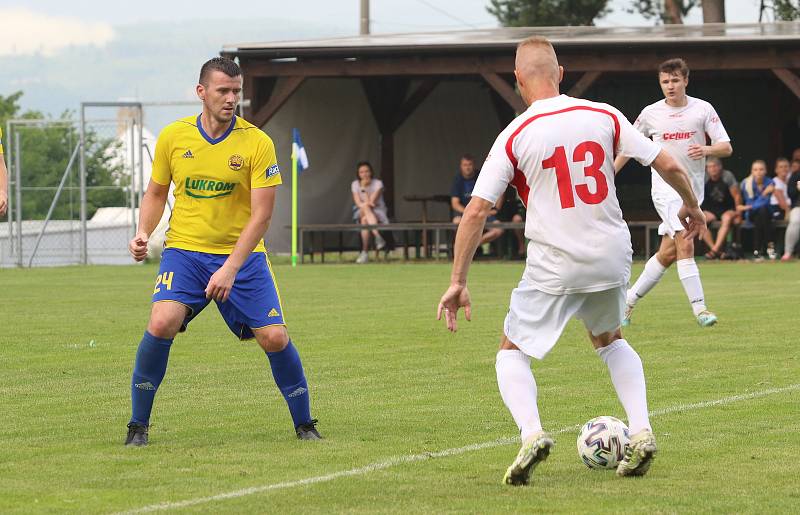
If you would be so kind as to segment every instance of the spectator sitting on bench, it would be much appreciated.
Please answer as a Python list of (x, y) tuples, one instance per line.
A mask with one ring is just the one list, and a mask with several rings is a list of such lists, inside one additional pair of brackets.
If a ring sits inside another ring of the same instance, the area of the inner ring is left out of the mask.
[[(451, 207), (455, 214), (451, 222), (456, 224), (460, 223), (462, 215), (469, 201), (479, 173), (475, 169), (475, 161), (473, 156), (469, 154), (465, 154), (461, 157), (459, 173), (455, 177), (451, 189)], [(495, 240), (503, 234), (503, 229), (497, 228), (490, 228), (484, 232), (480, 242), (481, 245)], [(496, 217), (498, 211), (497, 206), (491, 210), (491, 214), (487, 219), (487, 223), (492, 223), (498, 221)]]
[(770, 199), (770, 208), (774, 220), (783, 220), (789, 217), (790, 206), (788, 196), (787, 183), (790, 171), (790, 165), (789, 160), (783, 157), (779, 157), (775, 163), (775, 174), (773, 181), (775, 188)]
[(800, 238), (800, 160), (792, 161), (792, 172), (787, 182), (787, 192), (791, 208), (788, 218), (789, 222), (785, 234), (785, 238), (784, 253), (781, 260), (785, 262), (791, 259)]
[[(500, 208), (497, 214), (497, 219), (503, 222), (515, 222), (520, 223), (525, 221), (526, 212), (524, 206), (518, 196), (517, 191), (514, 187), (509, 186), (501, 196), (498, 202)], [(513, 229), (517, 245), (517, 255), (524, 258), (526, 249), (524, 231), (521, 229)]]
[(767, 170), (765, 160), (755, 160), (751, 166), (751, 174), (741, 182), (741, 189), (745, 205), (739, 207), (745, 214), (745, 218), (754, 225), (754, 248), (753, 255), (756, 260), (763, 259), (765, 251), (771, 260), (775, 258), (774, 237), (775, 230), (769, 204), (774, 187), (772, 179), (766, 176)]
[(741, 222), (741, 216), (738, 211), (738, 206), (742, 206), (742, 199), (736, 178), (732, 172), (723, 169), (720, 159), (715, 157), (708, 157), (706, 163), (706, 170), (704, 199), (702, 207), (708, 223), (719, 221), (720, 226), (715, 239), (712, 239), (711, 232), (706, 230), (702, 237), (709, 249), (704, 256), (708, 259), (718, 259), (720, 255), (727, 236), (732, 226)]
[[(387, 208), (383, 196), (384, 185), (381, 180), (374, 177), (374, 171), (372, 165), (367, 161), (362, 161), (357, 164), (357, 179), (351, 183), (351, 191), (354, 204), (353, 213), (353, 218), (356, 223), (373, 225), (380, 224), (388, 224)], [(376, 249), (380, 250), (386, 247), (386, 242), (377, 229), (370, 230), (364, 230), (360, 232), (362, 244), (362, 249), (356, 261), (360, 265), (368, 262), (368, 254), (370, 233), (374, 236)]]

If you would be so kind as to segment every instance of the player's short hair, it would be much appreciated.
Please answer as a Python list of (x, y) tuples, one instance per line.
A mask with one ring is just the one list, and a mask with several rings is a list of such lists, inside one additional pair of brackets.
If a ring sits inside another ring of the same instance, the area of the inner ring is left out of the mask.
[(363, 160), (365, 161), (359, 161), (356, 165), (356, 178), (359, 178), (358, 173), (360, 169), (362, 166), (366, 166), (369, 170), (371, 175), (371, 179), (375, 177), (374, 169), (372, 165), (369, 161)]
[(689, 77), (690, 70), (686, 62), (680, 58), (674, 58), (665, 61), (660, 64), (658, 68), (658, 73), (675, 74), (679, 74), (685, 78)]
[(224, 57), (214, 57), (203, 64), (200, 71), (199, 80), (199, 84), (207, 85), (208, 77), (212, 71), (219, 71), (224, 73), (229, 77), (236, 77), (242, 75), (241, 68), (231, 59)]
[(722, 162), (720, 158), (713, 156), (712, 157), (708, 157), (706, 160), (706, 164), (711, 163), (715, 163), (721, 167), (722, 167)]
[(757, 164), (763, 165), (766, 170), (767, 166), (767, 165), (765, 161), (761, 159), (757, 159), (753, 161), (751, 165), (751, 168)]
[(517, 46), (517, 50), (518, 50), (524, 47), (531, 46), (547, 47), (554, 52), (552, 45), (546, 37), (540, 36), (531, 36), (519, 42)]
[(474, 165), (475, 161), (475, 157), (472, 154), (468, 153), (466, 153), (461, 156), (460, 160), (464, 160), (472, 162)]
[(790, 164), (790, 162), (788, 158), (781, 156), (775, 160), (775, 163), (776, 167), (779, 163), (783, 162), (787, 162), (785, 163)]

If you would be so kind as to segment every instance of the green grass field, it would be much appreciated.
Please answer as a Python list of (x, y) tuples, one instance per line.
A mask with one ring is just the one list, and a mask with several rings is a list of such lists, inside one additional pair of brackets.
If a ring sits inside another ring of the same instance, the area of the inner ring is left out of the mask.
[[(435, 306), (449, 279), (446, 264), (276, 266), (291, 334), (302, 355), (311, 387), (313, 409), (325, 442), (296, 441), (285, 404), (271, 378), (267, 360), (254, 343), (239, 343), (228, 331), (213, 305), (175, 342), (167, 375), (156, 399), (149, 448), (133, 449), (122, 447), (129, 410), (129, 381), (134, 354), (148, 315), (155, 266), (0, 270), (4, 301), (0, 317), (0, 391), (3, 419), (0, 428), (0, 512), (107, 512), (136, 511), (162, 502), (168, 511), (253, 513), (408, 512), (463, 513), (512, 512), (576, 513), (619, 512), (643, 513), (794, 512), (799, 504), (800, 345), (798, 339), (800, 264), (700, 264), (709, 306), (720, 315), (720, 325), (704, 330), (696, 326), (674, 269), (639, 307), (626, 336), (645, 362), (651, 410), (667, 410), (651, 419), (661, 450), (648, 477), (628, 479), (585, 468), (575, 453), (576, 426), (597, 415), (623, 415), (602, 362), (593, 352), (581, 327), (573, 321), (548, 359), (534, 363), (544, 427), (557, 433), (555, 451), (526, 488), (501, 486), (502, 474), (517, 452), (516, 429), (496, 390), (494, 360), (509, 294), (521, 274), (522, 264), (480, 263), (472, 268), (473, 320), (453, 336), (434, 318)], [(228, 498), (207, 498), (233, 492)]]

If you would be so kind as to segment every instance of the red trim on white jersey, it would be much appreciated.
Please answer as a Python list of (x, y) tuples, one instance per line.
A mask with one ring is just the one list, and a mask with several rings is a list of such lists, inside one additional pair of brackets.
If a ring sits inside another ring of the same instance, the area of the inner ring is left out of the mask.
[(615, 114), (606, 110), (587, 106), (573, 106), (561, 110), (545, 113), (537, 114), (526, 120), (512, 133), (507, 142), (505, 148), (507, 156), (514, 167), (514, 177), (510, 183), (517, 191), (524, 205), (527, 208), (530, 187), (527, 183), (525, 175), (518, 167), (518, 161), (513, 153), (513, 142), (517, 135), (528, 125), (532, 122), (542, 117), (565, 113), (577, 110), (586, 110), (605, 114), (611, 117), (614, 123), (613, 153), (615, 158), (619, 141), (620, 127), (619, 121)]

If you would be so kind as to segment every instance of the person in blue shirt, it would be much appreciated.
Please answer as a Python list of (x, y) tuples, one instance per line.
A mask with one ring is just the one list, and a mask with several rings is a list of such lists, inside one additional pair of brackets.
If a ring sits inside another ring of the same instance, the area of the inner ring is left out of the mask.
[[(479, 172), (475, 170), (475, 160), (473, 156), (469, 154), (465, 154), (461, 157), (459, 173), (455, 177), (451, 189), (451, 208), (454, 213), (452, 221), (455, 225), (459, 223), (472, 194)], [(503, 234), (503, 229), (497, 228), (489, 228), (483, 234), (480, 243), (482, 245), (495, 240)], [(487, 223), (493, 223), (497, 222), (498, 205), (491, 209), (491, 215), (487, 218)]]
[(752, 163), (750, 175), (742, 181), (741, 187), (744, 204), (738, 208), (744, 212), (745, 219), (754, 225), (754, 250), (753, 254), (755, 259), (763, 259), (765, 252), (771, 260), (776, 258), (774, 243), (775, 232), (770, 207), (770, 201), (774, 188), (773, 180), (767, 176), (767, 169), (765, 161), (757, 160)]

